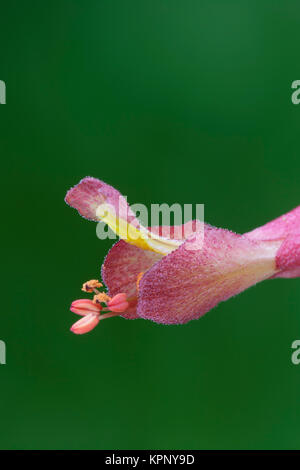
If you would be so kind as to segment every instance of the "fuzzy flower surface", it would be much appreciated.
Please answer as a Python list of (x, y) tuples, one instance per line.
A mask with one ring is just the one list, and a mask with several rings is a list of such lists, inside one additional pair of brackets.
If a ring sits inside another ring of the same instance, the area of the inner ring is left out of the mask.
[(119, 315), (128, 319), (141, 318), (164, 324), (182, 324), (199, 318), (220, 303), (263, 280), (278, 277), (289, 278), (300, 277), (300, 206), (263, 226), (242, 235), (195, 220), (185, 224), (171, 227), (165, 226), (147, 228), (142, 226), (128, 205), (126, 199), (113, 187), (95, 178), (86, 177), (68, 191), (65, 199), (66, 203), (77, 210), (81, 216), (93, 221), (106, 223), (121, 238), (108, 252), (101, 269), (102, 278), (108, 289), (107, 293), (97, 290), (102, 286), (97, 279), (84, 283), (82, 290), (95, 293), (93, 300), (83, 299), (72, 302), (71, 310), (83, 317), (70, 328), (75, 334), (82, 334), (92, 330), (102, 319)]

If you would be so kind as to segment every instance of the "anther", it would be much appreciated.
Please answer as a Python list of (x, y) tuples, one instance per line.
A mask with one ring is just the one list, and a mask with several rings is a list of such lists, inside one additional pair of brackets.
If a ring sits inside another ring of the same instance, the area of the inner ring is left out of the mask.
[(91, 280), (86, 282), (85, 282), (82, 287), (82, 291), (87, 292), (98, 292), (96, 288), (98, 288), (102, 287), (102, 284), (97, 280)]

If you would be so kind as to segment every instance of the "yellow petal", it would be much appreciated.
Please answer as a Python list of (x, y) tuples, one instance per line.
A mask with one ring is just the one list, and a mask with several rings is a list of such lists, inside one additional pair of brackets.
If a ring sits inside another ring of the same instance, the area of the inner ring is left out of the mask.
[(112, 231), (125, 241), (142, 249), (153, 251), (160, 254), (165, 255), (177, 249), (184, 240), (173, 240), (161, 237), (151, 232), (146, 228), (140, 225), (136, 226), (138, 224), (131, 223), (124, 219), (117, 217), (113, 206), (107, 203), (103, 203), (97, 207), (96, 214), (98, 218), (109, 226)]

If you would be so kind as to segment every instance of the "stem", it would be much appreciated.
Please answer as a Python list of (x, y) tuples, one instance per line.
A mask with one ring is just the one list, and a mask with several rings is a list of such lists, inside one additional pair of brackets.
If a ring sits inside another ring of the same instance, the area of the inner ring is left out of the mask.
[(120, 314), (121, 313), (117, 313), (109, 312), (111, 313), (106, 313), (99, 316), (99, 318), (100, 320), (116, 316), (119, 316)]

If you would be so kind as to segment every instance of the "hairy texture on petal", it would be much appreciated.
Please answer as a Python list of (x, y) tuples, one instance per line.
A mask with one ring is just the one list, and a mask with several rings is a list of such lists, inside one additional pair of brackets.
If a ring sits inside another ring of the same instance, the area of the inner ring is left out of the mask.
[(255, 242), (242, 235), (238, 235), (229, 231), (205, 226), (204, 243), (201, 236), (193, 235), (188, 239), (176, 250), (154, 265), (141, 279), (139, 292), (138, 315), (143, 318), (166, 324), (185, 323), (193, 319), (197, 319), (219, 303), (240, 292), (256, 283), (272, 276), (276, 272), (275, 256), (281, 242)]
[(300, 206), (299, 206), (293, 210), (254, 230), (245, 234), (250, 238), (254, 240), (271, 240), (282, 239), (291, 234), (296, 233), (300, 231)]
[[(137, 288), (137, 281), (140, 273), (144, 273), (164, 256), (129, 244), (120, 239), (111, 249), (108, 253), (104, 261), (102, 268), (102, 277), (109, 290), (109, 294), (111, 297), (123, 291), (129, 299), (130, 307), (122, 316), (129, 319), (139, 318), (136, 312), (137, 300), (138, 295)], [(196, 231), (200, 223), (200, 233), (203, 229), (203, 224), (195, 220), (179, 226), (159, 226), (149, 227), (149, 232), (162, 236), (180, 240), (186, 238)]]
[[(153, 251), (159, 254), (165, 255), (177, 249), (187, 235), (181, 233), (180, 237), (167, 235), (165, 236), (160, 235), (154, 231), (150, 234), (149, 230), (140, 224), (138, 220), (128, 204), (126, 198), (121, 195), (116, 189), (97, 179), (91, 177), (87, 177), (81, 180), (79, 184), (69, 190), (66, 196), (65, 201), (71, 206), (77, 209), (81, 215), (91, 220), (97, 221), (101, 221), (109, 226), (112, 231), (127, 242), (145, 250)], [(199, 221), (194, 221), (194, 226), (199, 225), (198, 230), (205, 225)], [(178, 232), (182, 229), (182, 226), (176, 228)]]
[(299, 250), (300, 218), (300, 205), (297, 208), (250, 232), (244, 235), (253, 240), (281, 240), (282, 244), (276, 256), (276, 263), (280, 272), (274, 275), (274, 277), (280, 277), (284, 278), (299, 277), (300, 275)]
[(183, 241), (190, 237), (193, 234), (198, 233), (199, 236), (204, 233), (204, 227), (211, 227), (210, 225), (203, 222), (199, 220), (192, 220), (182, 225), (169, 226), (167, 225), (163, 226), (159, 226), (147, 227), (150, 234), (157, 235), (164, 238), (169, 238), (170, 240), (174, 240)]
[(276, 255), (276, 262), (277, 268), (281, 270), (277, 277), (291, 278), (296, 277), (300, 277), (300, 230), (298, 234), (293, 234), (287, 237), (281, 245)]
[(123, 318), (132, 319), (138, 318), (136, 313), (137, 297), (137, 289), (136, 285), (138, 276), (141, 272), (145, 272), (156, 262), (162, 258), (163, 256), (151, 251), (143, 250), (133, 245), (127, 244), (125, 241), (121, 240), (115, 244), (108, 253), (102, 266), (102, 278), (108, 288), (108, 294), (112, 297), (121, 292), (126, 293), (130, 306), (127, 311), (122, 314)]
[(135, 221), (139, 224), (134, 214), (130, 209), (125, 198), (120, 193), (118, 190), (98, 179), (91, 177), (85, 177), (75, 186), (68, 191), (65, 200), (66, 203), (77, 210), (82, 216), (90, 220), (99, 221), (99, 217), (96, 216), (96, 211), (99, 206), (103, 204), (110, 204), (114, 209), (116, 216), (125, 220)]

